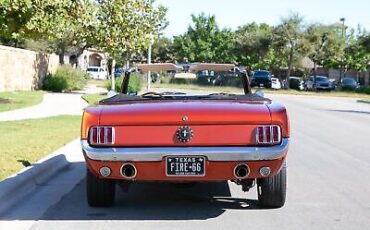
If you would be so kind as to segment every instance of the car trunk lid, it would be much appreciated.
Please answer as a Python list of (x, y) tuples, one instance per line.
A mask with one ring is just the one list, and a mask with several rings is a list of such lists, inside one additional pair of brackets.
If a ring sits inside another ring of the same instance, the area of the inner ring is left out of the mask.
[[(236, 146), (255, 145), (255, 129), (257, 125), (270, 124), (271, 120), (269, 109), (264, 102), (208, 101), (158, 101), (134, 103), (129, 103), (118, 105), (103, 106), (100, 118), (100, 125), (114, 126), (116, 135), (115, 146), (221, 146)], [(192, 137), (189, 141), (183, 142), (178, 138), (178, 134), (183, 127), (189, 127), (193, 133)]]

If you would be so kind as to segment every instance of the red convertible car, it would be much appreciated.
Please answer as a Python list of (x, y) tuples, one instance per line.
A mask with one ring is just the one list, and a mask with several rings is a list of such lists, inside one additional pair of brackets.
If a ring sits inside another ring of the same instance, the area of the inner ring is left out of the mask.
[[(283, 207), (286, 196), (286, 159), (290, 133), (288, 117), (285, 107), (251, 91), (249, 79), (245, 72), (237, 71), (234, 65), (224, 64), (198, 64), (185, 68), (188, 73), (204, 70), (215, 71), (233, 71), (242, 78), (244, 92), (240, 94), (219, 93), (203, 94), (186, 94), (179, 92), (148, 92), (137, 95), (128, 95), (128, 86), (132, 70), (127, 70), (124, 76), (120, 93), (112, 97), (100, 101), (98, 105), (86, 108), (83, 115), (81, 130), (81, 143), (87, 166), (86, 184), (88, 205), (96, 207), (109, 206), (114, 204), (116, 184), (118, 183), (126, 190), (131, 183), (139, 181), (163, 181), (176, 183), (232, 181), (241, 186), (245, 192), (257, 184), (258, 200), (260, 205), (266, 207)], [(153, 71), (177, 71), (184, 68), (171, 64), (149, 64), (136, 67), (142, 72)]]

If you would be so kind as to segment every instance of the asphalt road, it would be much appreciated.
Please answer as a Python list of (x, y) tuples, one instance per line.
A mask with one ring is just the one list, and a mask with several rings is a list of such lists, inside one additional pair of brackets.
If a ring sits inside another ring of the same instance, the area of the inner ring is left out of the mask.
[(215, 183), (203, 184), (190, 188), (181, 188), (168, 184), (141, 183), (134, 185), (128, 193), (118, 192), (116, 205), (111, 208), (91, 208), (86, 205), (83, 175), (85, 171), (83, 163), (76, 163), (62, 172), (54, 180), (40, 186), (38, 190), (22, 201), (5, 215), (1, 216), (0, 229), (84, 229), (225, 229), (370, 229), (370, 104), (359, 103), (352, 99), (321, 97), (273, 95), (272, 98), (286, 105), (290, 114), (292, 132), (291, 143), (288, 159), (288, 189), (286, 206), (279, 209), (260, 209), (257, 205), (257, 197), (255, 188), (248, 193), (242, 192), (240, 187), (232, 183)]

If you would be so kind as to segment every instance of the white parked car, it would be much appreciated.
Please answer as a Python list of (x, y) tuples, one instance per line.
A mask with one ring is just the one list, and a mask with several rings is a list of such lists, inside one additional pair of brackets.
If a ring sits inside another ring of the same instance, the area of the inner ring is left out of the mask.
[(282, 88), (280, 80), (277, 78), (271, 78), (271, 88), (274, 89), (280, 89)]
[(88, 67), (86, 71), (91, 77), (93, 79), (107, 79), (108, 77), (108, 73), (104, 68), (100, 67), (90, 66), (92, 67)]

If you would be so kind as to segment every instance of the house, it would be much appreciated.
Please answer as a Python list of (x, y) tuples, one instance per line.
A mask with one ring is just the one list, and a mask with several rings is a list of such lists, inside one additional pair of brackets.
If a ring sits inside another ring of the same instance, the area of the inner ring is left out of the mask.
[(82, 54), (78, 56), (75, 54), (71, 54), (69, 57), (69, 64), (84, 71), (89, 67), (101, 67), (107, 70), (108, 70), (108, 63), (110, 59), (108, 54), (106, 53), (93, 48), (89, 48), (84, 50)]

